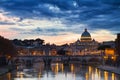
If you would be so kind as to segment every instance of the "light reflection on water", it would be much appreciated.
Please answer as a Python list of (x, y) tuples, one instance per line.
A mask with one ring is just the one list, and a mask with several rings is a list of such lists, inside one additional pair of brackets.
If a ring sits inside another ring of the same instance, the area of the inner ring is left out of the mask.
[(5, 75), (1, 76), (0, 75), (0, 80), (120, 80), (120, 75), (119, 75), (105, 71), (102, 71), (94, 67), (90, 66), (83, 66), (79, 64), (74, 64), (64, 65), (59, 63), (53, 64), (50, 66), (46, 66), (46, 67), (41, 63), (37, 63), (39, 64), (35, 64), (32, 68), (28, 69), (27, 67), (21, 71), (14, 71)]

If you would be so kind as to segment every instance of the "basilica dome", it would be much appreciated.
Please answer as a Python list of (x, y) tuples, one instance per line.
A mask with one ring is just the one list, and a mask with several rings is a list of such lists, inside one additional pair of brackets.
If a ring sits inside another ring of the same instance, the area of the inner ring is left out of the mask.
[(86, 28), (85, 30), (82, 34), (81, 37), (81, 41), (91, 41), (91, 36), (89, 32), (88, 32)]

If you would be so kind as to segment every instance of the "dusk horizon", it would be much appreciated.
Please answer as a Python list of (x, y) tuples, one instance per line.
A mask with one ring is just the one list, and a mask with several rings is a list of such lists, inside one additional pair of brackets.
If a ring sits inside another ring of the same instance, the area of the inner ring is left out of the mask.
[[(64, 42), (60, 42), (58, 41), (58, 38), (56, 38), (56, 40), (54, 39), (53, 42), (51, 42), (49, 41), (47, 42), (47, 39), (45, 40), (42, 38), (41, 37), (35, 37), (35, 38), (9, 38), (5, 36), (2, 36), (3, 37), (10, 40), (14, 40), (17, 39), (17, 40), (36, 40), (36, 39), (41, 39), (44, 40), (44, 44), (55, 44), (55, 45), (64, 45), (64, 44), (70, 44), (76, 42), (77, 40), (81, 40), (81, 35), (82, 35), (82, 33), (80, 35), (78, 34), (78, 36), (79, 38), (76, 37), (76, 38), (74, 38), (74, 40), (72, 39), (72, 40), (64, 41)], [(115, 41), (115, 39), (117, 38), (117, 34), (113, 36), (115, 36), (115, 38), (111, 39), (102, 40), (102, 41), (97, 40), (95, 38), (93, 38), (93, 36), (91, 36), (92, 40), (94, 40), (100, 43), (102, 43), (102, 42), (107, 42), (107, 41)], [(58, 42), (56, 42), (57, 40)], [(74, 37), (74, 35), (73, 36)], [(106, 36), (106, 37), (108, 37)], [(86, 29), (86, 28), (85, 28)], [(84, 31), (83, 32), (84, 32)], [(91, 33), (90, 33), (91, 34)], [(1, 36), (1, 35), (0, 35)], [(64, 37), (64, 36), (63, 36)], [(67, 37), (67, 36), (66, 36)], [(52, 38), (51, 38), (52, 39)], [(50, 39), (49, 39), (50, 40)]]
[(24, 40), (25, 39), (34, 39), (39, 38), (45, 40), (45, 43), (49, 43), (54, 44), (52, 43), (59, 45), (67, 43), (72, 43), (79, 39), (80, 39), (81, 35), (84, 31), (85, 28), (87, 28), (89, 33), (91, 34), (91, 38), (94, 39), (99, 42), (108, 41), (114, 41), (116, 38), (117, 33), (119, 33), (120, 29), (120, 6), (119, 8), (120, 1), (109, 0), (67, 0), (69, 1), (63, 0), (59, 0), (61, 1), (55, 0), (45, 0), (47, 1), (41, 0), (35, 0), (37, 1), (31, 0), (11, 0), (13, 1), (7, 0), (1, 0), (0, 3), (0, 35), (6, 38), (11, 39), (20, 39)]

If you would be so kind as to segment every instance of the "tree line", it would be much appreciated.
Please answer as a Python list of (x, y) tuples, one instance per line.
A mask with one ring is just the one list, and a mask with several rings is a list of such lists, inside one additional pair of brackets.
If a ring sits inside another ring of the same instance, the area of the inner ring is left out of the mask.
[(39, 46), (44, 44), (44, 40), (38, 38), (36, 39), (28, 39), (30, 40), (26, 39), (22, 40), (14, 39), (12, 42), (17, 46), (35, 46), (35, 43)]

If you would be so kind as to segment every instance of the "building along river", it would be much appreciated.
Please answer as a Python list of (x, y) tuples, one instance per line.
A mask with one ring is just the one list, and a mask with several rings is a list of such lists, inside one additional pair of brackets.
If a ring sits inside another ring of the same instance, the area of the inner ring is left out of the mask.
[(120, 80), (120, 75), (115, 74), (110, 72), (104, 71), (101, 70), (91, 66), (86, 66), (78, 64), (74, 64), (64, 65), (60, 63), (55, 63), (45, 67), (43, 63), (36, 63), (31, 67), (27, 67), (23, 65), (19, 66), (17, 66), (18, 70), (13, 71), (1, 76), (0, 75), (0, 80)]

